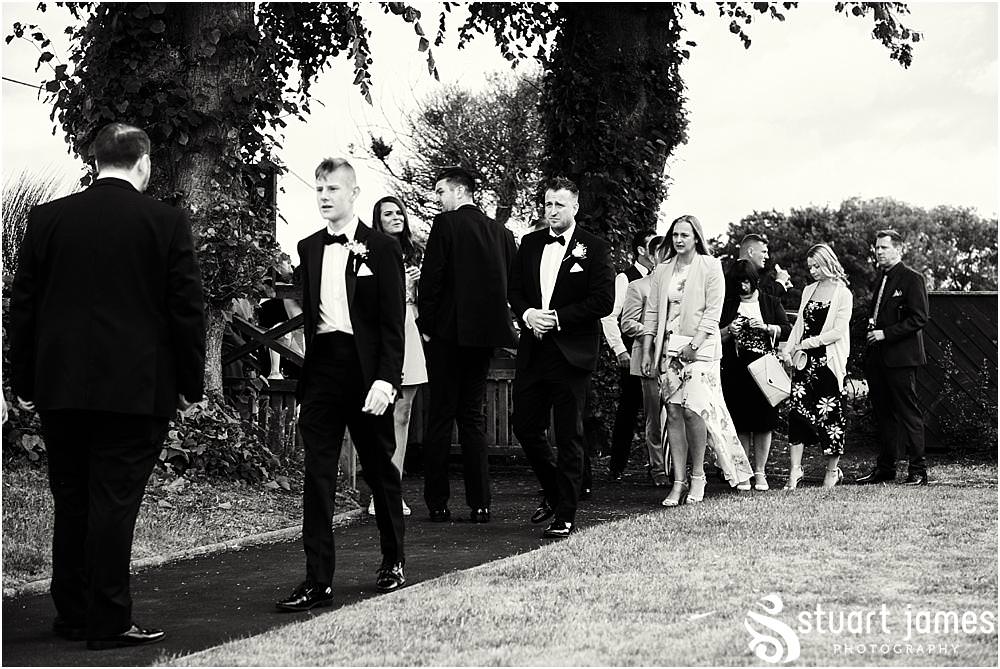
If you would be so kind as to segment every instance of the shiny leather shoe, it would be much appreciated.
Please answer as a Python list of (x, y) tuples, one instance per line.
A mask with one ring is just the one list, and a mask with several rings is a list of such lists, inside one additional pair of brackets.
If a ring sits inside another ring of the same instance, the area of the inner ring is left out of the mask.
[(924, 486), (928, 485), (928, 477), (926, 473), (910, 473), (903, 485), (909, 486)]
[(442, 509), (432, 510), (430, 512), (430, 518), (431, 522), (441, 523), (450, 521), (451, 517), (450, 510), (446, 508)]
[(398, 562), (391, 565), (384, 565), (379, 569), (376, 581), (376, 587), (379, 592), (391, 592), (400, 588), (405, 584), (406, 580), (404, 575), (402, 562)]
[(567, 538), (573, 530), (573, 524), (569, 522), (558, 520), (554, 520), (543, 532), (543, 538)]
[(470, 514), (470, 518), (473, 523), (486, 523), (490, 522), (490, 512), (488, 508), (480, 508), (478, 509), (473, 509)]
[(304, 582), (295, 589), (290, 596), (275, 603), (279, 611), (299, 612), (322, 606), (331, 606), (333, 602), (332, 590), (331, 586), (317, 586)]
[(585, 487), (581, 489), (579, 499), (584, 501), (592, 499), (592, 491), (590, 487)]
[(539, 506), (532, 515), (529, 521), (534, 524), (539, 524), (549, 519), (554, 515), (554, 511), (545, 499), (543, 498)]
[(895, 481), (895, 472), (888, 472), (876, 468), (866, 475), (856, 479), (855, 483), (863, 485), (890, 482)]
[(90, 650), (100, 650), (149, 644), (161, 641), (165, 638), (165, 631), (157, 629), (144, 629), (133, 623), (128, 631), (114, 636), (87, 640), (86, 646)]
[(53, 620), (52, 629), (53, 633), (58, 637), (72, 641), (81, 641), (86, 639), (86, 625), (82, 622), (78, 622), (70, 621), (58, 616)]
[(608, 477), (610, 481), (619, 482), (623, 481), (623, 475), (624, 475), (623, 471), (611, 469), (609, 472)]

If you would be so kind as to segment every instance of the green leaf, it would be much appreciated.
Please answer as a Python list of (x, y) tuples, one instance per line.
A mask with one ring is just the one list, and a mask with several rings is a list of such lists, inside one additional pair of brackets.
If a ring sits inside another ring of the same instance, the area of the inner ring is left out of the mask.
[(165, 32), (166, 26), (163, 20), (155, 20), (150, 26), (149, 30), (155, 34), (161, 34)]
[(150, 9), (148, 5), (144, 3), (137, 6), (132, 15), (139, 19), (143, 19), (147, 18), (150, 14)]

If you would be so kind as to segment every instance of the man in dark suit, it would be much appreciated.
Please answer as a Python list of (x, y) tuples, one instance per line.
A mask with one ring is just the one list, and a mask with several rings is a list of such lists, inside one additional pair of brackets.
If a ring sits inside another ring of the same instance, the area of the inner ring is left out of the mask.
[(739, 259), (746, 259), (752, 264), (759, 276), (759, 289), (764, 293), (781, 299), (792, 285), (790, 280), (789, 273), (779, 265), (775, 264), (775, 274), (773, 278), (764, 271), (769, 255), (769, 249), (766, 237), (756, 233), (748, 233), (741, 241), (739, 249)]
[(470, 173), (460, 168), (449, 168), (440, 175), (434, 188), (443, 210), (434, 219), (425, 252), (418, 289), (418, 326), (425, 340), (429, 390), (429, 419), (424, 441), (425, 501), (432, 521), (443, 522), (450, 520), (448, 462), (453, 424), (457, 421), (462, 454), (466, 498), (472, 522), (489, 523), (491, 495), (483, 410), (489, 364), (495, 348), (514, 346), (513, 323), (507, 303), (507, 276), (516, 251), (513, 233), (485, 215), (472, 201), (476, 183)]
[(21, 407), (39, 412), (48, 457), (49, 479), (54, 501), (54, 525), (51, 592), (57, 612), (53, 632), (69, 639), (87, 639), (87, 648), (102, 649), (150, 643), (164, 639), (164, 631), (141, 628), (133, 622), (129, 575), (133, 531), (146, 484), (160, 452), (170, 417), (202, 396), (205, 346), (202, 285), (186, 214), (143, 194), (150, 178), (150, 141), (144, 131), (117, 122), (100, 129), (91, 146), (98, 173), (89, 189), (32, 209), (22, 244), (10, 303), (12, 384)]
[[(531, 233), (523, 238), (510, 277), (509, 301), (522, 326), (513, 385), (513, 429), (544, 491), (544, 497), (531, 519), (536, 524), (555, 516), (542, 535), (548, 538), (564, 538), (573, 531), (583, 472), (584, 438), (582, 419), (590, 377), (597, 364), (601, 332), (600, 319), (611, 312), (614, 302), (614, 276), (607, 242), (577, 226), (575, 218), (579, 207), (577, 186), (566, 178), (556, 178), (548, 183), (545, 195), (545, 211), (549, 229)], [(556, 455), (544, 437), (553, 408)]]
[(317, 205), (327, 227), (298, 242), (306, 353), (297, 391), (301, 407), (298, 426), (304, 446), (303, 543), (306, 559), (306, 579), (288, 597), (276, 603), (280, 611), (302, 611), (332, 604), (332, 581), (336, 562), (332, 525), (339, 460), (345, 429), (349, 429), (375, 504), (382, 556), (375, 587), (382, 592), (394, 591), (405, 583), (400, 472), (390, 460), (395, 447), (391, 406), (401, 382), (404, 344), (404, 284), (401, 246), (395, 239), (361, 224), (353, 209), (359, 191), (353, 166), (342, 158), (327, 158), (315, 170)]
[(900, 440), (905, 443), (909, 459), (908, 477), (904, 484), (913, 486), (926, 485), (928, 480), (924, 451), (924, 431), (922, 409), (918, 403), (915, 386), (916, 369), (926, 362), (922, 331), (929, 319), (928, 295), (924, 276), (901, 263), (903, 244), (901, 235), (895, 230), (883, 230), (876, 233), (875, 254), (880, 271), (873, 288), (874, 301), (872, 305), (864, 364), (870, 398), (881, 438), (881, 451), (874, 469), (856, 481), (862, 484), (894, 481)]

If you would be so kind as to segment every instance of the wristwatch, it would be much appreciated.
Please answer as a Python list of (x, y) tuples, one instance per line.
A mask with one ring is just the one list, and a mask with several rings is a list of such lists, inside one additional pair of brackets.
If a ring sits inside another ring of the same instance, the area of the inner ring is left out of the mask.
[(696, 351), (699, 349), (699, 345), (697, 345), (692, 342), (688, 344), (690, 345), (688, 346), (692, 349), (690, 350)]

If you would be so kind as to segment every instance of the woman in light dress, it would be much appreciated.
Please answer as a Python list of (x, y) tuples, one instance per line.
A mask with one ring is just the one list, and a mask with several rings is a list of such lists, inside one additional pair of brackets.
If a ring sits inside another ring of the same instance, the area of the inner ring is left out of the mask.
[[(394, 429), (396, 446), (392, 460), (402, 477), (406, 450), (413, 399), (420, 385), (428, 381), (422, 341), (416, 323), (417, 310), (416, 303), (416, 293), (422, 257), (422, 251), (414, 245), (405, 208), (401, 200), (393, 196), (386, 196), (375, 203), (372, 220), (374, 229), (396, 237), (402, 248), (406, 287), (406, 304), (404, 340), (404, 356), (401, 388), (394, 405)], [(403, 500), (403, 515), (410, 515), (411, 510)], [(373, 500), (368, 507), (368, 515), (375, 515)]]
[[(719, 323), (725, 293), (723, 272), (719, 261), (710, 255), (700, 222), (694, 216), (684, 215), (673, 221), (666, 235), (670, 243), (666, 261), (655, 269), (643, 318), (643, 374), (660, 373), (661, 399), (667, 410), (667, 437), (673, 462), (674, 482), (662, 505), (669, 506), (703, 501), (706, 483), (704, 461), (706, 450), (710, 446), (716, 463), (731, 486), (749, 491), (752, 470), (723, 399), (720, 377), (721, 349)], [(688, 483), (687, 466), (690, 459), (691, 473)]]

